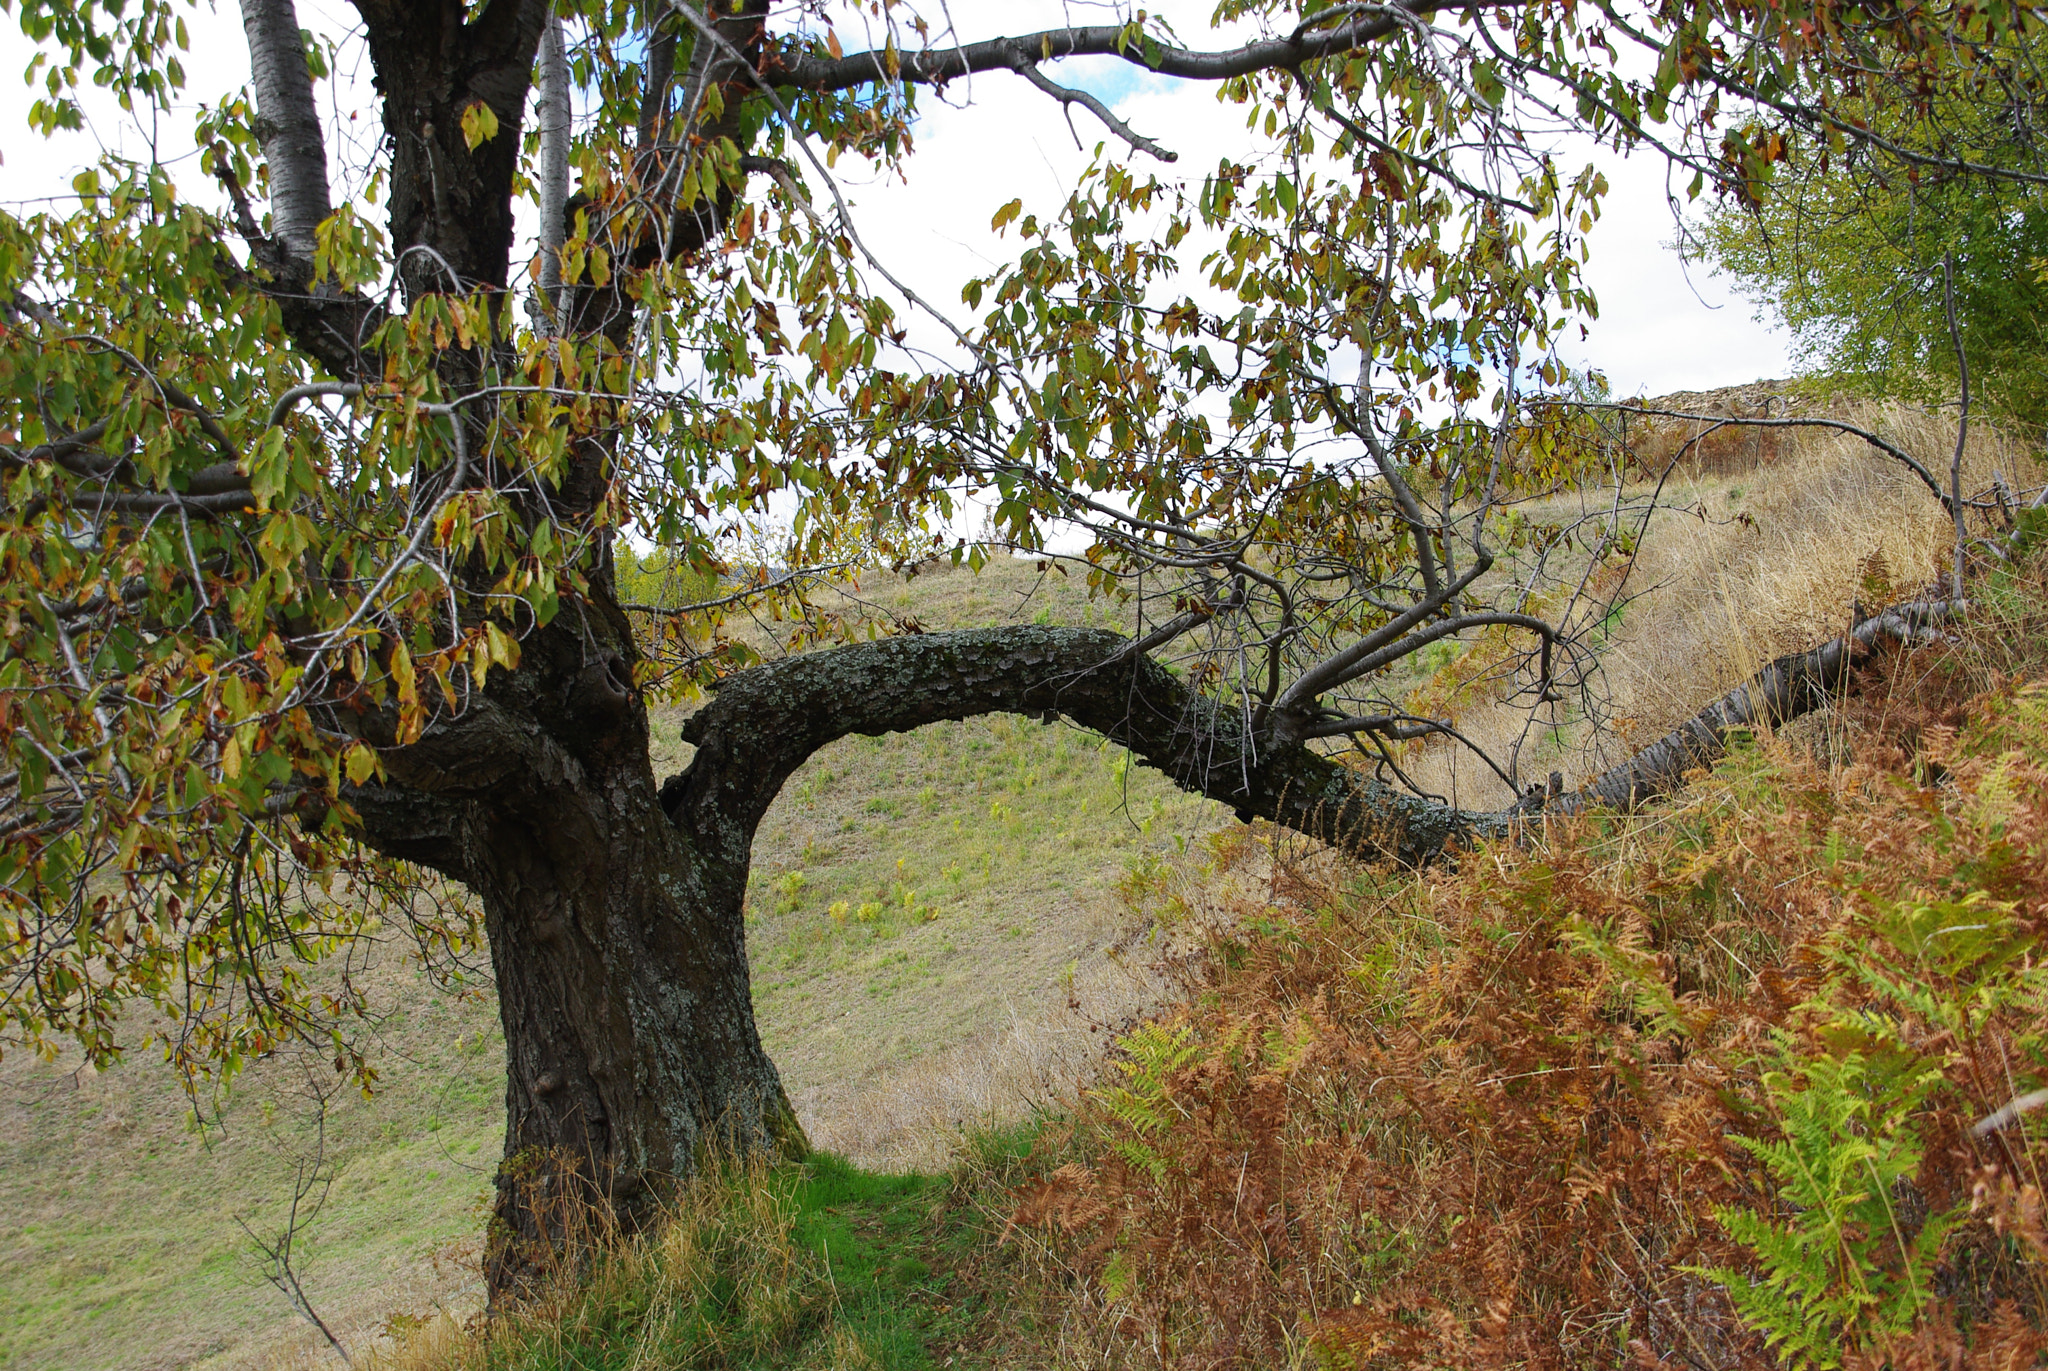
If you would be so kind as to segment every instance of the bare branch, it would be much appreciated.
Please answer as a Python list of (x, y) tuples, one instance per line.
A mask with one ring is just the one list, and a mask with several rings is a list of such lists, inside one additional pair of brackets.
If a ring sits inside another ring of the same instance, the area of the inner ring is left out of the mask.
[(292, 387), (279, 396), (270, 414), (268, 427), (278, 427), (301, 400), (319, 396), (360, 397), (364, 389), (360, 384), (339, 382), (313, 382)]
[(1274, 703), (1275, 711), (1288, 710), (1311, 700), (1329, 688), (1356, 677), (1362, 669), (1359, 665), (1435, 614), (1490, 568), (1493, 559), (1479, 556), (1461, 577), (1437, 593), (1430, 595), (1344, 651), (1333, 656), (1306, 672), (1282, 693)]
[(666, 617), (676, 617), (725, 607), (805, 581), (820, 579), (855, 566), (850, 560), (790, 572), (773, 580), (744, 587), (726, 596), (670, 607), (635, 602), (619, 604), (623, 611)]
[(1171, 163), (1178, 161), (1178, 154), (1137, 133), (1121, 120), (1100, 100), (1087, 92), (1059, 85), (1042, 74), (1035, 65), (1027, 64), (1017, 68), (1018, 73), (1038, 89), (1058, 100), (1066, 107), (1078, 104), (1096, 116), (1102, 123), (1136, 150), (1147, 153), (1164, 162)]
[(1819, 427), (1856, 436), (1909, 468), (1947, 508), (1951, 508), (1950, 495), (1927, 467), (1902, 449), (1864, 428), (1844, 421), (1824, 418), (1753, 418), (1702, 414), (1686, 411), (1657, 408), (1626, 402), (1573, 401), (1566, 402), (1570, 408), (1585, 410), (1613, 410), (1634, 414), (1749, 427), (1778, 428)]
[(1947, 328), (1958, 364), (1960, 380), (1960, 411), (1950, 473), (1950, 510), (1953, 516), (1955, 539), (1953, 559), (1951, 594), (1963, 595), (1967, 541), (1964, 508), (1961, 491), (1961, 469), (1969, 428), (1971, 395), (1969, 367), (1959, 328), (1954, 299), (1952, 254), (1944, 254), (1942, 261), (1943, 299)]
[[(1215, 82), (1264, 70), (1286, 68), (1349, 51), (1387, 37), (1411, 21), (1434, 13), (1443, 6), (1423, 0), (1405, 0), (1397, 5), (1361, 6), (1352, 18), (1327, 29), (1309, 31), (1306, 25), (1284, 38), (1262, 40), (1233, 49), (1203, 52), (1157, 43), (1122, 25), (1066, 27), (919, 52), (871, 51), (834, 58), (793, 50), (785, 51), (770, 78), (776, 83), (813, 91), (836, 91), (871, 83), (939, 84), (980, 71), (1017, 70), (1046, 61), (1078, 56), (1113, 56), (1168, 77)], [(1466, 9), (1495, 8), (1508, 0), (1480, 0)]]

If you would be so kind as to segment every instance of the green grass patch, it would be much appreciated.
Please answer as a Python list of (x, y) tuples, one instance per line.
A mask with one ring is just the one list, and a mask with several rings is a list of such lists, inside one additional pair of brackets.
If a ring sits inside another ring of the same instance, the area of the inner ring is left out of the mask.
[[(758, 1159), (713, 1168), (681, 1190), (655, 1231), (614, 1248), (581, 1280), (527, 1314), (472, 1337), (421, 1337), (385, 1364), (406, 1371), (617, 1371), (648, 1366), (773, 1371), (788, 1368), (920, 1368), (938, 1365), (982, 1365), (1019, 1325), (1015, 1303), (987, 1266), (992, 1247), (976, 1184), (959, 1175), (873, 1174), (822, 1152), (799, 1164), (771, 1165)], [(1029, 1139), (1005, 1135), (982, 1144), (989, 1161), (1015, 1160)]]

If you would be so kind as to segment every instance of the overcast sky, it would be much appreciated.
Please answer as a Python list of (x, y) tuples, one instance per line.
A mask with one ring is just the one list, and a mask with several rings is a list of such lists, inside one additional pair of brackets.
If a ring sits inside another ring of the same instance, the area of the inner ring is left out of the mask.
[[(863, 237), (890, 269), (940, 307), (962, 316), (958, 287), (969, 274), (983, 273), (1016, 249), (1017, 239), (995, 239), (988, 227), (993, 211), (1015, 196), (1041, 215), (1055, 212), (1104, 133), (1084, 111), (1074, 112), (1082, 150), (1053, 102), (1010, 73), (984, 73), (936, 98), (926, 92), (907, 181), (873, 179), (842, 162), (843, 185)], [(1623, 162), (1609, 155), (1600, 158), (1614, 188), (1594, 234), (1589, 274), (1602, 306), (1586, 340), (1565, 349), (1568, 360), (1604, 370), (1619, 395), (1700, 389), (1786, 374), (1791, 367), (1785, 339), (1714, 274), (1684, 265), (1669, 245), (1675, 232), (1662, 163), (1645, 156)], [(18, 212), (41, 197), (64, 197), (74, 171), (96, 159), (103, 145), (144, 156), (153, 142), (186, 194), (207, 195), (190, 150), (191, 106), (145, 131), (126, 126), (105, 101), (86, 132), (45, 140), (25, 129), (33, 92), (18, 80), (33, 51), (9, 18), (0, 22), (0, 200)], [(1129, 124), (1182, 155), (1178, 165), (1149, 164), (1165, 177), (1198, 178), (1224, 152), (1250, 148), (1241, 107), (1218, 104), (1212, 86), (1154, 77), (1109, 58), (1050, 65), (1053, 78), (1098, 92)], [(365, 165), (377, 129), (365, 63), (356, 44), (336, 81), (322, 90), (338, 195), (353, 186), (348, 171)], [(186, 95), (194, 102), (214, 100), (247, 82), (248, 62), (235, 5), (224, 2), (217, 13), (194, 13)], [(1025, 0), (951, 0), (950, 11), (965, 40), (1061, 22), (1106, 22), (1107, 7)], [(1177, 29), (1189, 45), (1213, 46), (1202, 29), (1209, 6), (1154, 2), (1152, 12), (1186, 12)], [(300, 0), (301, 23), (342, 33), (350, 14), (344, 5)], [(1592, 151), (1565, 147), (1561, 162), (1584, 162)], [(862, 40), (857, 27), (841, 31), (849, 49)]]

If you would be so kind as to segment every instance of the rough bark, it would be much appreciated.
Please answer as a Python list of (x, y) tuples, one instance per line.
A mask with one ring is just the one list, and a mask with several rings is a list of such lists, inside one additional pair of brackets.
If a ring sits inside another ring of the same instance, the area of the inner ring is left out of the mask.
[(521, 668), (410, 746), (385, 752), (389, 782), (348, 791), (369, 841), (384, 852), (434, 868), (468, 885), (482, 902), (507, 1046), (506, 1143), (487, 1254), (487, 1274), (495, 1297), (528, 1289), (591, 1221), (635, 1226), (650, 1211), (654, 1180), (689, 1173), (707, 1146), (800, 1151), (805, 1143), (754, 1026), (742, 917), (750, 828), (705, 838), (675, 824), (662, 809), (649, 760), (646, 712), (631, 684), (631, 642), (621, 619), (590, 606), (588, 637), (552, 632), (530, 636)]
[(487, 1263), (492, 1289), (501, 1297), (527, 1286), (585, 1205), (631, 1227), (646, 1211), (654, 1181), (689, 1173), (706, 1145), (802, 1150), (804, 1140), (754, 1026), (742, 912), (756, 827), (782, 785), (810, 753), (847, 734), (897, 731), (994, 712), (1068, 718), (1124, 744), (1182, 786), (1376, 859), (1420, 863), (1460, 837), (1505, 832), (1506, 816), (1462, 813), (1403, 795), (1298, 745), (1265, 752), (1238, 712), (1217, 706), (1111, 631), (1030, 626), (895, 638), (807, 655), (736, 674), (685, 727), (698, 752), (688, 770), (656, 789), (648, 758), (646, 712), (630, 681), (631, 639), (618, 615), (591, 605), (588, 640), (550, 631), (529, 638), (521, 668), (410, 746), (385, 753), (389, 782), (347, 792), (373, 846), (460, 879), (483, 903), (507, 1045), (507, 1138)]
[[(648, 761), (646, 713), (630, 682), (631, 638), (616, 613), (597, 615), (594, 642), (539, 634), (520, 670), (466, 712), (390, 758), (391, 783), (352, 794), (373, 843), (461, 879), (483, 900), (508, 1044), (507, 1139), (489, 1266), (494, 1292), (517, 1291), (564, 1234), (564, 1214), (591, 1204), (630, 1226), (645, 1211), (651, 1181), (688, 1173), (707, 1144), (801, 1150), (804, 1140), (753, 1023), (742, 911), (756, 827), (791, 774), (815, 751), (848, 734), (881, 734), (996, 712), (1071, 721), (1123, 745), (1180, 786), (1373, 860), (1421, 865), (1462, 841), (1511, 834), (1519, 813), (1455, 810), (1396, 791), (1301, 744), (1276, 743), (1108, 630), (1024, 626), (898, 637), (795, 657), (731, 676), (682, 732), (698, 749), (688, 769), (656, 788)], [(1855, 656), (1885, 636), (1910, 637), (1948, 606), (1903, 605), (1810, 652), (1786, 657), (1581, 793), (1550, 798), (1549, 812), (1632, 807), (1677, 788), (1688, 770), (1712, 761), (1737, 729), (1786, 720), (1823, 703), (1841, 686)]]
[[(733, 677), (686, 730), (699, 751), (688, 771), (657, 788), (648, 757), (646, 711), (631, 683), (636, 648), (599, 564), (587, 599), (521, 639), (522, 662), (413, 745), (383, 751), (389, 781), (347, 792), (372, 845), (465, 882), (484, 905), (508, 1049), (506, 1164), (500, 1172), (488, 1276), (499, 1297), (523, 1286), (584, 1204), (632, 1225), (660, 1177), (687, 1173), (708, 1144), (800, 1149), (803, 1140), (754, 1027), (741, 914), (755, 829), (777, 791), (803, 759), (833, 739), (1000, 711), (1070, 719), (1126, 745), (1181, 786), (1372, 858), (1419, 864), (1462, 838), (1509, 833), (1514, 814), (1461, 812), (1405, 795), (1285, 738), (1300, 719), (1274, 718), (1256, 729), (1108, 631), (1029, 627), (896, 638), (778, 662)], [(549, 7), (547, 0), (359, 1), (391, 140), (389, 230), (406, 293), (507, 286), (512, 238), (511, 193), (525, 100)], [(748, 0), (716, 20), (731, 49), (698, 42), (678, 82), (687, 111), (710, 86), (729, 87), (722, 117), (686, 129), (699, 140), (737, 131), (746, 66), (761, 52), (764, 0)], [(312, 297), (287, 258), (277, 295), (293, 338), (342, 377), (379, 369), (359, 348), (367, 304)], [(1167, 53), (1160, 68), (1212, 78), (1243, 66), (1286, 64), (1369, 40), (1391, 21), (1381, 12), (1226, 55)], [(1009, 66), (1087, 51), (1118, 51), (1119, 30), (1103, 28), (953, 50), (961, 62)], [(581, 290), (566, 310), (569, 331), (622, 338), (633, 314), (618, 272), (609, 291)], [(550, 506), (553, 518), (578, 519), (602, 497), (605, 441), (587, 439)], [(634, 250), (686, 254), (716, 230), (728, 204), (681, 210)], [(817, 88), (872, 80), (873, 58), (789, 68)], [(480, 99), (497, 114), (499, 134), (471, 151), (460, 130), (463, 109)], [(944, 80), (944, 55), (904, 59), (908, 80)], [(265, 0), (272, 21), (290, 6)]]
[[(549, 0), (494, 0), (467, 22), (462, 0), (400, 3), (395, 0), (359, 0), (392, 152), (389, 185), (389, 239), (401, 251), (399, 274), (409, 293), (446, 290), (477, 286), (505, 286), (514, 236), (511, 193), (526, 102), (542, 31), (550, 14)], [(470, 150), (462, 129), (462, 112), (479, 100), (490, 107), (498, 122), (498, 134)]]

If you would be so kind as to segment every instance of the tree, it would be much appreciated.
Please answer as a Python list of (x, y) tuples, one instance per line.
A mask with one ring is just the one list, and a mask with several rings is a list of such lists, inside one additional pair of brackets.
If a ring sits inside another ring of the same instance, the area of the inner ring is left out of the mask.
[[(790, 770), (830, 739), (1006, 709), (1096, 728), (1188, 788), (1371, 856), (1411, 862), (1515, 820), (1404, 792), (1388, 742), (1451, 728), (1405, 711), (1386, 672), (1434, 642), (1471, 643), (1488, 687), (1538, 706), (1586, 685), (1574, 628), (1605, 612), (1552, 571), (1515, 584), (1491, 573), (1502, 546), (1578, 544), (1595, 563), (1625, 560), (1647, 506), (1630, 498), (1572, 526), (1532, 524), (1517, 502), (1584, 473), (1530, 385), (1586, 297), (1575, 270), (1603, 185), (1540, 151), (1547, 129), (1644, 142), (1738, 192), (1779, 152), (1745, 113), (1761, 101), (1806, 135), (1841, 138), (1854, 71), (2021, 20), (1975, 7), (1877, 19), (1834, 5), (1688, 5), (1641, 13), (1541, 4), (1225, 4), (1247, 42), (1185, 46), (1156, 18), (964, 43), (885, 3), (886, 44), (849, 55), (824, 12), (612, 0), (357, 1), (386, 135), (360, 197), (336, 205), (313, 85), (327, 61), (285, 0), (243, 0), (254, 89), (215, 105), (201, 127), (215, 211), (158, 165), (110, 161), (78, 178), (76, 209), (0, 219), (0, 424), (7, 649), (0, 666), (5, 1002), (16, 1039), (113, 1054), (120, 1007), (153, 1000), (183, 1025), (172, 1058), (195, 1078), (300, 1038), (369, 1076), (348, 1029), (352, 998), (307, 971), (383, 917), (437, 948), (488, 940), (505, 1024), (508, 1124), (489, 1268), (494, 1291), (516, 1290), (564, 1192), (642, 1214), (654, 1179), (687, 1171), (706, 1144), (801, 1149), (802, 1136), (753, 1026), (740, 910), (754, 825)], [(1101, 121), (1114, 145), (1057, 211), (998, 213), (1022, 240), (1016, 260), (964, 289), (966, 324), (898, 285), (833, 189), (835, 158), (908, 166), (917, 90), (1000, 70)], [(790, 600), (848, 561), (987, 556), (948, 530), (985, 501), (1000, 540), (1158, 605), (1136, 636), (1042, 628), (891, 637), (758, 664), (718, 628), (725, 605), (752, 594)], [(140, 111), (179, 88), (185, 31), (174, 0), (20, 0), (51, 128), (78, 120), (72, 89), (89, 79)], [(1262, 131), (1266, 153), (1177, 184), (1137, 169), (1168, 150), (1047, 70), (1087, 53), (1218, 86)], [(690, 606), (620, 595), (624, 531), (698, 577), (727, 573), (734, 533), (778, 499), (796, 510), (781, 568)], [(713, 691), (687, 729), (696, 757), (678, 777), (652, 773), (646, 694)], [(482, 912), (423, 914), (405, 874), (423, 869), (468, 887)], [(516, 270), (512, 205), (530, 192), (542, 208), (540, 250)], [(1085, 557), (1050, 552), (1052, 526), (1085, 530)], [(941, 329), (956, 353), (937, 363), (910, 330)], [(1618, 74), (1617, 46), (1651, 54), (1640, 82)]]
[[(1874, 393), (1932, 404), (1953, 402), (1968, 370), (1972, 390), (1993, 414), (2029, 433), (2048, 421), (2048, 314), (2048, 220), (2037, 182), (1905, 165), (1879, 147), (1818, 145), (1785, 159), (1753, 200), (1723, 199), (1705, 219), (1701, 254), (1738, 279), (1759, 305), (1781, 317), (1816, 366)], [(1946, 98), (1915, 106), (1872, 99), (1867, 117), (1891, 139), (1918, 147), (1966, 148), (1971, 161), (2037, 174), (2048, 166), (2037, 132), (2040, 109), (2009, 100), (1987, 101), (1965, 81)], [(1991, 64), (1994, 73), (2016, 61), (2032, 64), (2039, 54), (2024, 46)], [(1967, 52), (1943, 60), (1967, 63)]]

